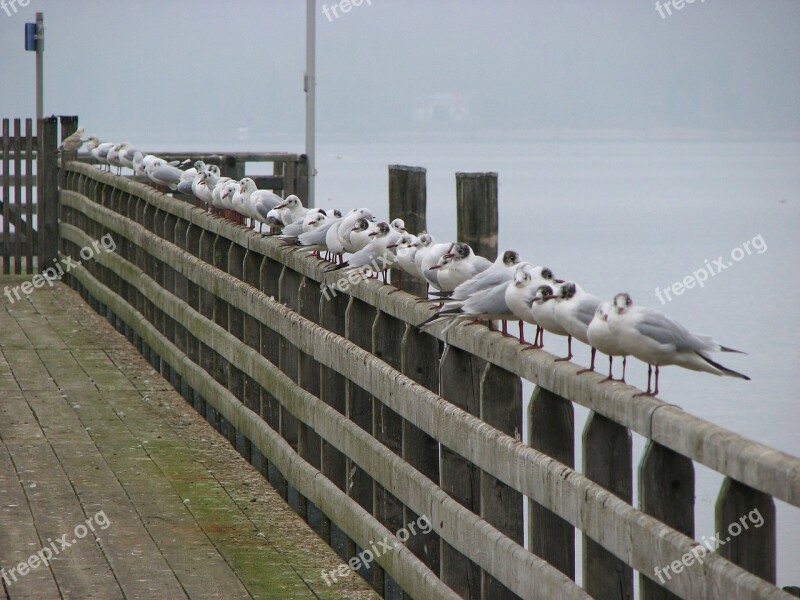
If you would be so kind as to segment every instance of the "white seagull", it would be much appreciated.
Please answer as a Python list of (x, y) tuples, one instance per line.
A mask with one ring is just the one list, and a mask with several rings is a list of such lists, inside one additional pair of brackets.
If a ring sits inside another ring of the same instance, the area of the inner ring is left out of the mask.
[[(613, 307), (609, 314), (608, 323), (611, 333), (623, 350), (648, 364), (648, 390), (641, 395), (654, 396), (658, 394), (659, 366), (676, 365), (692, 370), (708, 372), (720, 376), (724, 375), (749, 380), (747, 376), (732, 370), (712, 360), (708, 355), (712, 352), (742, 352), (721, 345), (708, 336), (691, 333), (682, 325), (657, 310), (634, 306), (631, 298), (626, 292), (615, 295)], [(655, 365), (655, 386), (652, 392), (650, 387), (651, 371)]]

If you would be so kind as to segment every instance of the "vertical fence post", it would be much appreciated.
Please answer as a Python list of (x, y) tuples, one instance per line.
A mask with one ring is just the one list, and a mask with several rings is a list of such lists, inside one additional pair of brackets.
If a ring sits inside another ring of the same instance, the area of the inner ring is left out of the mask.
[[(510, 436), (521, 439), (522, 433), (522, 382), (519, 377), (489, 362), (483, 371), (480, 384), (480, 418), (490, 425)], [(523, 495), (486, 472), (480, 471), (480, 498), (481, 516), (505, 535), (522, 546), (524, 542), (523, 507)], [(512, 592), (487, 572), (482, 570), (482, 597), (494, 600), (518, 600), (518, 596)]]
[[(477, 357), (453, 346), (447, 346), (440, 362), (440, 396), (467, 412), (476, 416), (480, 415), (480, 382), (485, 362)], [(480, 515), (480, 476), (478, 467), (444, 445), (440, 446), (440, 487), (457, 502), (476, 515)], [(481, 597), (481, 570), (477, 565), (442, 539), (440, 555), (441, 578), (444, 583), (464, 598), (477, 599)]]
[[(426, 168), (398, 165), (389, 165), (389, 217), (393, 219), (398, 217), (403, 219), (407, 230), (415, 235), (425, 230), (426, 226)], [(405, 274), (406, 281), (403, 282), (403, 289), (409, 293), (419, 296), (425, 296), (425, 283)], [(391, 273), (392, 284), (396, 285), (398, 280), (399, 272), (393, 269)]]
[[(572, 468), (574, 467), (574, 409), (571, 402), (543, 388), (537, 386), (532, 396), (528, 410), (528, 433), (530, 446)], [(530, 551), (545, 560), (572, 579), (575, 579), (575, 530), (569, 523), (548, 509), (530, 499), (529, 504), (529, 535)]]
[[(632, 462), (631, 435), (628, 429), (593, 411), (587, 420), (583, 434), (583, 466), (585, 475), (629, 504), (632, 502)], [(589, 537), (583, 533), (583, 587), (592, 597), (613, 600), (633, 600), (633, 569)], [(607, 534), (614, 535), (614, 531)]]
[(309, 177), (310, 177), (307, 158), (307, 155), (301, 155), (298, 160), (295, 172), (295, 182), (294, 186), (296, 195), (302, 200), (307, 207), (313, 207), (314, 203), (309, 197)]
[(469, 244), (475, 253), (493, 261), (496, 259), (498, 246), (498, 176), (496, 172), (476, 173), (462, 173), (456, 173), (457, 211), (457, 224), (458, 240)]
[(11, 252), (10, 235), (10, 213), (11, 209), (10, 196), (10, 178), (8, 175), (10, 169), (11, 139), (9, 125), (9, 119), (3, 119), (2, 122), (2, 156), (2, 171), (3, 175), (2, 192), (3, 210), (2, 251), (2, 266), (4, 274), (9, 274), (11, 262), (10, 257)]
[[(639, 469), (639, 496), (640, 510), (693, 539), (694, 536), (694, 498), (695, 488), (693, 463), (690, 459), (650, 440), (646, 448)], [(642, 600), (677, 600), (678, 597), (659, 585), (655, 579), (656, 573), (640, 573), (640, 591)]]
[[(776, 523), (775, 504), (772, 497), (730, 478), (725, 478), (715, 508), (715, 519), (716, 529), (723, 540), (730, 538), (718, 550), (720, 555), (766, 581), (776, 584)], [(761, 525), (755, 525), (761, 520)]]
[(57, 152), (58, 140), (57, 136), (58, 124), (55, 116), (42, 119), (38, 126), (39, 130), (37, 165), (37, 179), (39, 242), (39, 270), (46, 268), (57, 258), (58, 250), (58, 173)]

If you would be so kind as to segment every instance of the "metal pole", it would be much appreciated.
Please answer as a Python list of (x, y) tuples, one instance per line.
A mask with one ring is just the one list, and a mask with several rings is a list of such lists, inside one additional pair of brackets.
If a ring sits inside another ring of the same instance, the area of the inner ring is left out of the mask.
[(44, 41), (44, 36), (43, 13), (38, 11), (36, 14), (36, 103), (37, 129), (38, 135), (38, 124), (43, 117), (43, 63)]
[(315, 178), (317, 173), (315, 163), (315, 93), (316, 87), (315, 46), (316, 24), (316, 0), (307, 0), (306, 45), (306, 71), (304, 81), (304, 90), (306, 94), (306, 138), (305, 142), (308, 172), (308, 197), (305, 204), (310, 207), (314, 205)]

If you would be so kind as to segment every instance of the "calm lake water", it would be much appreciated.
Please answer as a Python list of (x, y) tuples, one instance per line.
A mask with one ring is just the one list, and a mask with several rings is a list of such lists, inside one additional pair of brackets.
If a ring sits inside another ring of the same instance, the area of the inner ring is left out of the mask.
[[(722, 363), (753, 378), (750, 382), (672, 368), (662, 370), (660, 397), (700, 417), (792, 455), (800, 457), (800, 411), (794, 378), (799, 360), (800, 300), (800, 143), (743, 142), (498, 142), (341, 144), (323, 143), (318, 146), (317, 205), (324, 208), (367, 206), (386, 212), (389, 163), (427, 167), (429, 231), (442, 241), (455, 236), (455, 171), (495, 171), (499, 173), (500, 249), (517, 249), (526, 260), (551, 267), (558, 276), (579, 282), (588, 291), (607, 299), (622, 290), (630, 293), (636, 303), (662, 309), (693, 331), (712, 335), (720, 342), (749, 354), (721, 356)], [(778, 502), (778, 585), (800, 585), (800, 512)], [(713, 512), (722, 477), (704, 467), (696, 466), (696, 537), (715, 533)], [(694, 287), (662, 305), (654, 290), (668, 288), (719, 257), (729, 267), (708, 279), (703, 288)], [(647, 369), (632, 359), (628, 366), (628, 381), (644, 389)], [(566, 341), (548, 336), (547, 349), (562, 355)], [(576, 406), (577, 444), (588, 412)], [(225, 144), (230, 150), (264, 149), (251, 143)], [(577, 362), (588, 365), (588, 351), (577, 343)], [(633, 435), (637, 463), (644, 446), (643, 438)]]

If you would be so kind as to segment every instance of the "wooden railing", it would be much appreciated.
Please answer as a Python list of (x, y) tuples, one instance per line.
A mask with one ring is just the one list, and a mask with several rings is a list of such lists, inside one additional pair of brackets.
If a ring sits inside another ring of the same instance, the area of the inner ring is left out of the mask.
[[(230, 224), (147, 186), (71, 161), (62, 174), (60, 252), (70, 256), (107, 233), (117, 241), (117, 252), (102, 253), (67, 273), (68, 282), (132, 341), (187, 399), (263, 471), (306, 519), (320, 522), (320, 533), (346, 560), (384, 537), (400, 546), (379, 556), (367, 576), (382, 594), (390, 576), (411, 598), (633, 598), (636, 570), (641, 598), (791, 599), (775, 586), (775, 499), (800, 507), (800, 461), (714, 425), (654, 398), (633, 398), (638, 390), (622, 384), (599, 384), (601, 375), (576, 375), (579, 365), (556, 362), (544, 351), (520, 352), (518, 343), (482, 327), (454, 326), (446, 334), (417, 331), (431, 311), (414, 296), (368, 280), (326, 299), (319, 286), (336, 279), (313, 259), (284, 251), (278, 242)], [(694, 537), (694, 462), (726, 476), (717, 500), (716, 527), (721, 533), (756, 509), (764, 523), (736, 534), (715, 553), (703, 552)], [(584, 473), (574, 471), (574, 403), (591, 409), (582, 442)], [(647, 438), (647, 449), (638, 469), (639, 508), (632, 506), (633, 470), (631, 431)], [(397, 541), (393, 533), (422, 514), (430, 520), (434, 532)], [(522, 440), (522, 379), (537, 385), (528, 409), (528, 440)], [(390, 196), (396, 201), (414, 190), (396, 173), (390, 173)], [(583, 535), (582, 588), (575, 583), (575, 529)], [(529, 502), (527, 547), (523, 547), (523, 502)]]

